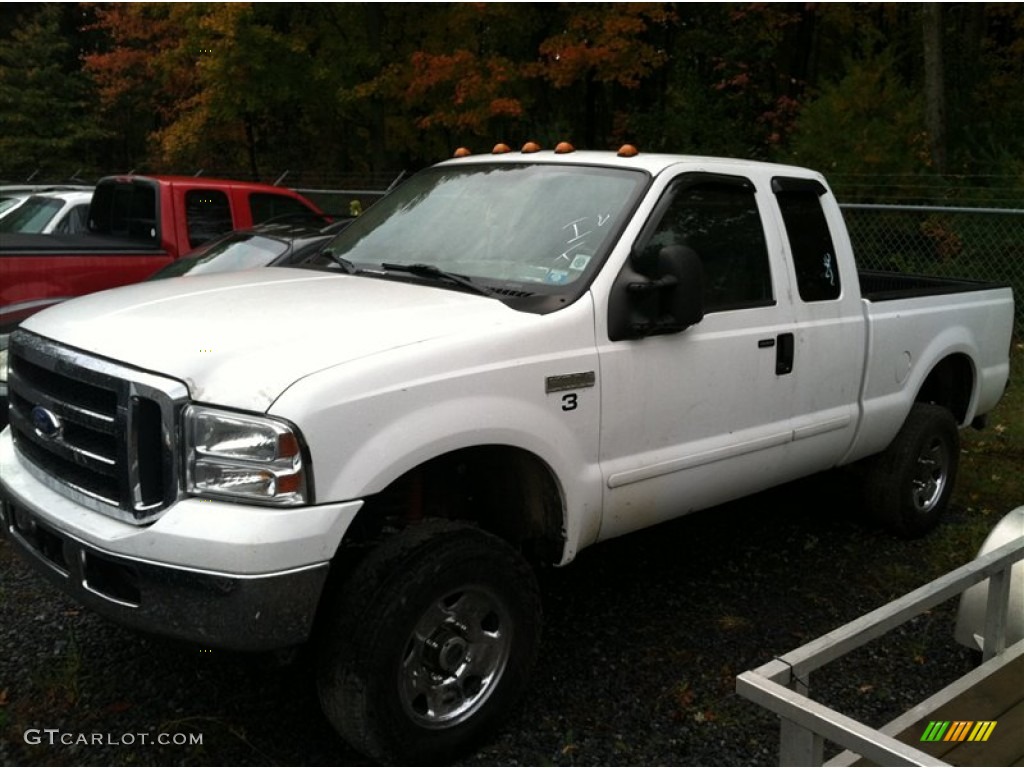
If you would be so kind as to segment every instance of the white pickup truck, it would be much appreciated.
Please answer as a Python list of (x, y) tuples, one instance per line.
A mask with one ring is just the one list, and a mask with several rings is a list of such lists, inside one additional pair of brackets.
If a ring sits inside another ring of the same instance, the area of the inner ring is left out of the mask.
[(958, 460), (958, 427), (979, 423), (1000, 398), (1007, 380), (1013, 313), (1012, 291), (999, 286), (858, 272), (840, 210), (821, 175), (807, 169), (726, 159), (578, 151), (564, 146), (454, 158), (411, 177), (342, 232), (312, 268), (269, 268), (136, 285), (75, 299), (32, 316), (10, 338), (10, 426), (0, 437), (2, 529), (25, 557), (80, 602), (127, 625), (211, 646), (263, 651), (314, 642), (323, 711), (347, 742), (380, 761), (443, 761), (487, 737), (524, 692), (539, 643), (541, 612), (534, 567), (567, 564), (588, 545), (823, 470), (858, 463), (869, 510), (900, 535), (921, 535), (935, 525), (950, 496)]

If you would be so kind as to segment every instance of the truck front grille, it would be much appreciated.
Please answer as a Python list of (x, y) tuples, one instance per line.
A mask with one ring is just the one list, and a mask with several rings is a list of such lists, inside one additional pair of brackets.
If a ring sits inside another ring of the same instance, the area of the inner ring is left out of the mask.
[(133, 523), (149, 522), (178, 497), (179, 485), (174, 451), (177, 418), (188, 391), (180, 382), (132, 369), (50, 341), (20, 329), (11, 336), (8, 379), (10, 423), (15, 444), (33, 475), (59, 492), (99, 512)]

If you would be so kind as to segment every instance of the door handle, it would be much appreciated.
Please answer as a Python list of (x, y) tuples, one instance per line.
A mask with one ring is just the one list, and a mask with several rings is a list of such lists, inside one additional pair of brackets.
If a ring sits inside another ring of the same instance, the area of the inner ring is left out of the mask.
[(786, 375), (792, 372), (794, 363), (794, 335), (791, 333), (783, 333), (776, 336), (776, 375)]

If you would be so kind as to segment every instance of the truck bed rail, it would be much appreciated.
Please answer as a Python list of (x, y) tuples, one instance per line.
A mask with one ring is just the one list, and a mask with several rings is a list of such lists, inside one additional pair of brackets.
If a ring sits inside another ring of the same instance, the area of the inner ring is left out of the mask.
[(965, 279), (907, 274), (878, 270), (861, 269), (858, 273), (862, 296), (869, 301), (882, 301), (932, 295), (940, 295), (1005, 287), (1006, 283), (1000, 283)]

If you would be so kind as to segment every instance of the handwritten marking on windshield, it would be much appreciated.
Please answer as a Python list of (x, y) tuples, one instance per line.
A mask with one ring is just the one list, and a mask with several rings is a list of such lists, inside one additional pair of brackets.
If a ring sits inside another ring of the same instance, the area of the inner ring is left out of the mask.
[(570, 262), (570, 255), (572, 251), (585, 245), (585, 242), (581, 242), (571, 245), (561, 254), (555, 259), (564, 259)]
[[(573, 258), (573, 251), (586, 244), (586, 238), (593, 233), (593, 229), (586, 228), (586, 223), (593, 217), (585, 216), (569, 222), (562, 229), (571, 231), (571, 235), (566, 242), (567, 248), (557, 257), (555, 261), (563, 259), (574, 264), (579, 260)], [(602, 227), (612, 219), (612, 214), (599, 214), (594, 217), (598, 228)], [(583, 269), (573, 265), (572, 269)]]
[(566, 242), (572, 243), (587, 236), (591, 233), (591, 229), (584, 232), (580, 232), (580, 222), (586, 221), (588, 217), (582, 217), (569, 223), (562, 228), (565, 229), (572, 228), (575, 235)]

